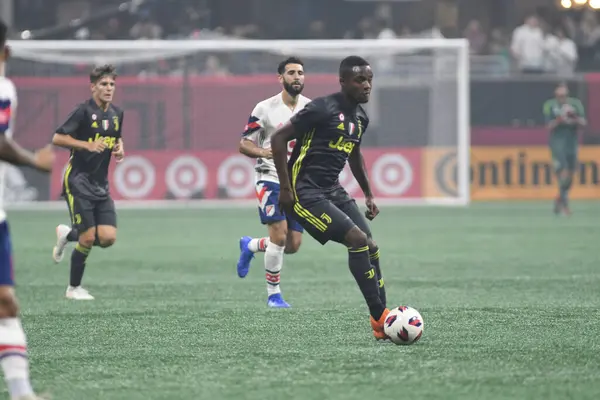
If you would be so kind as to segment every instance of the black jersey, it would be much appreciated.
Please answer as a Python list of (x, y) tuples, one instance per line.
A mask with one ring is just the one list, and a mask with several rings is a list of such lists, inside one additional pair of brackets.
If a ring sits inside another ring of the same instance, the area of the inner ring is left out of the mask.
[(355, 146), (360, 144), (362, 136), (367, 128), (369, 121), (368, 117), (362, 106), (350, 104), (342, 93), (337, 93), (315, 99), (290, 119), (300, 139), (296, 144), (289, 162), (290, 179), (294, 190), (298, 188), (330, 189), (339, 186), (339, 176)]
[(124, 114), (122, 110), (111, 104), (106, 111), (102, 110), (92, 99), (77, 106), (64, 123), (57, 129), (55, 133), (69, 135), (78, 140), (92, 142), (102, 138), (108, 147), (101, 153), (90, 152), (85, 150), (72, 150), (70, 159), (64, 176), (64, 192), (92, 200), (101, 200), (107, 198), (109, 194), (108, 187), (108, 171), (113, 149), (121, 135)]

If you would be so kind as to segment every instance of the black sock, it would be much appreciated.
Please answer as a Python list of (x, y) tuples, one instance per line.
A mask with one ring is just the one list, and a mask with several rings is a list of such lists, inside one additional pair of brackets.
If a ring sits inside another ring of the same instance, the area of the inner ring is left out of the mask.
[(368, 245), (361, 248), (352, 248), (348, 250), (349, 254), (349, 267), (364, 297), (369, 309), (371, 315), (375, 320), (379, 320), (385, 308), (380, 298), (378, 281), (377, 282), (375, 269), (371, 265), (369, 258)]
[(379, 287), (379, 296), (384, 307), (386, 307), (387, 303), (386, 292), (384, 285), (384, 281), (382, 275), (380, 267), (380, 252), (378, 246), (369, 250), (369, 256), (371, 265), (374, 267)]
[(78, 232), (76, 228), (72, 228), (68, 235), (67, 236), (67, 241), (71, 242), (78, 241)]
[(564, 188), (565, 193), (564, 204), (567, 205), (568, 205), (568, 194), (572, 186), (573, 180), (571, 176), (570, 176), (565, 179)]
[(80, 286), (84, 273), (86, 260), (89, 254), (91, 249), (85, 247), (78, 243), (72, 253), (71, 259), (70, 282), (70, 286), (75, 287)]
[(568, 183), (568, 179), (566, 178), (559, 178), (559, 196), (562, 203), (566, 205), (567, 201)]

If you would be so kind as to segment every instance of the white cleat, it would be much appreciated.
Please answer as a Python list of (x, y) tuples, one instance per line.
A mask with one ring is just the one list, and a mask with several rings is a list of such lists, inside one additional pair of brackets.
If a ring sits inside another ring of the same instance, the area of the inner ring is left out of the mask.
[(68, 243), (67, 237), (71, 230), (69, 226), (63, 224), (56, 226), (56, 233), (57, 241), (55, 246), (53, 249), (53, 258), (56, 264), (57, 263), (61, 262), (63, 258), (65, 248)]
[(88, 291), (80, 286), (74, 287), (69, 286), (67, 289), (66, 293), (66, 297), (67, 299), (76, 300), (94, 300), (94, 296), (90, 295)]

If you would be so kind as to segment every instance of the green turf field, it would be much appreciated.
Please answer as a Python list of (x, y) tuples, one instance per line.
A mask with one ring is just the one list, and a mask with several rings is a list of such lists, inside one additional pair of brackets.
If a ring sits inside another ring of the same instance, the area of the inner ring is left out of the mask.
[[(420, 310), (426, 323), (423, 338), (417, 345), (406, 347), (376, 343), (371, 335), (366, 308), (347, 268), (345, 248), (332, 243), (323, 248), (307, 236), (299, 254), (286, 257), (281, 286), (293, 310), (267, 310), (262, 255), (258, 255), (246, 280), (236, 277), (237, 241), (241, 234), (262, 235), (255, 210), (121, 211), (118, 243), (110, 250), (93, 249), (83, 283), (97, 299), (92, 302), (69, 302), (63, 298), (68, 276), (68, 255), (60, 266), (50, 262), (55, 225), (68, 218), (65, 212), (10, 212), (19, 295), (29, 342), (35, 388), (50, 392), (55, 400), (218, 399), (435, 399), (600, 399), (600, 203), (574, 203), (572, 218), (554, 218), (547, 203), (476, 204), (467, 209), (437, 208), (385, 208), (372, 227), (382, 253), (382, 264), (390, 305), (407, 304)], [(0, 398), (7, 396), (1, 385)]]

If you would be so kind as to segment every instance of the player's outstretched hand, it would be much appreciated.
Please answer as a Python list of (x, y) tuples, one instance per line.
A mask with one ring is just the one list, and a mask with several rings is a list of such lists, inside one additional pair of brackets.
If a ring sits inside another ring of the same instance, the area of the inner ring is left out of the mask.
[(372, 220), (379, 214), (379, 210), (377, 206), (374, 201), (374, 197), (367, 197), (366, 199), (366, 203), (367, 209), (365, 213), (365, 217), (370, 220)]
[(34, 155), (35, 165), (36, 168), (42, 171), (49, 172), (51, 171), (54, 164), (55, 158), (55, 154), (53, 148), (54, 147), (50, 144), (36, 151)]
[(124, 158), (124, 154), (125, 155), (123, 147), (118, 143), (114, 146), (112, 154), (115, 158), (117, 163), (121, 162)]
[(88, 143), (88, 150), (91, 152), (101, 153), (102, 152), (107, 148), (106, 143), (105, 143), (103, 138), (100, 138), (96, 140)]
[(292, 213), (295, 201), (294, 193), (292, 192), (291, 188), (280, 187), (279, 198), (278, 200), (280, 208), (284, 210), (289, 216)]

